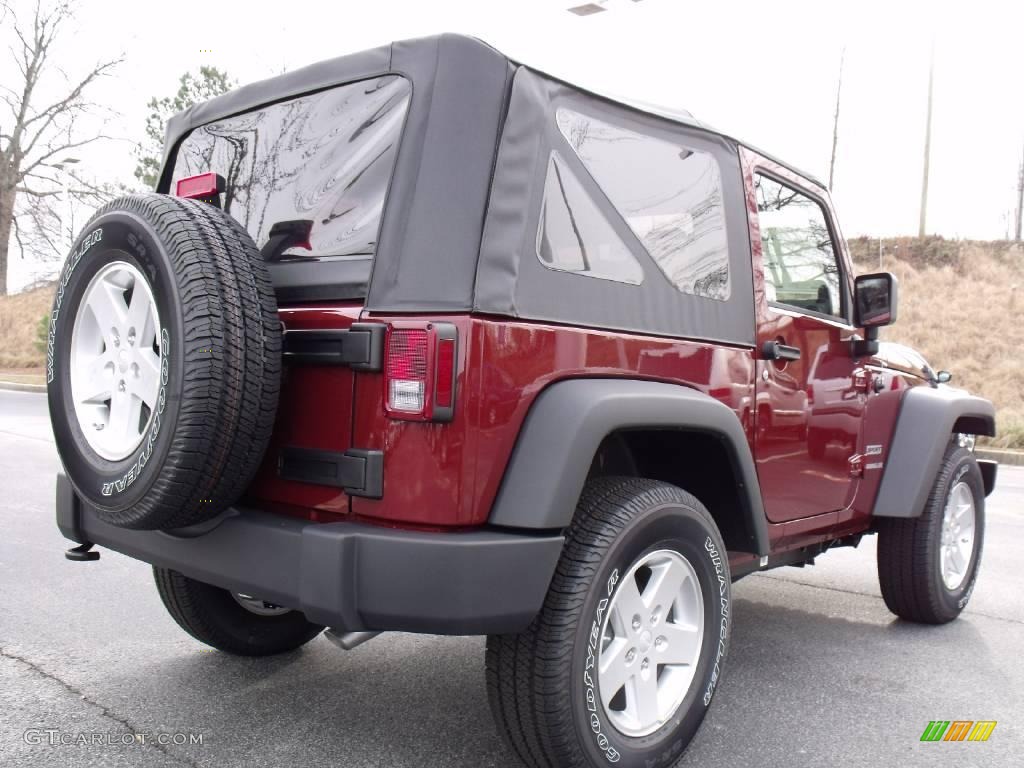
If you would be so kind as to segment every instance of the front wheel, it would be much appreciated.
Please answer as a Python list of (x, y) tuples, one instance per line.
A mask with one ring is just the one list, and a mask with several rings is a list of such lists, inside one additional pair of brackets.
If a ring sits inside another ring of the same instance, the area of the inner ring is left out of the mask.
[(974, 454), (966, 449), (951, 443), (946, 451), (934, 486), (920, 517), (879, 520), (878, 569), (882, 596), (890, 610), (901, 618), (919, 623), (938, 624), (949, 622), (960, 614), (970, 599), (978, 573), (982, 552), (985, 518), (983, 481)]
[(518, 757), (528, 766), (666, 766), (676, 762), (703, 720), (721, 675), (730, 629), (730, 575), (722, 537), (706, 508), (690, 494), (666, 483), (634, 478), (601, 478), (588, 483), (578, 505), (555, 576), (541, 612), (525, 633), (488, 637), (486, 661), (489, 699), (499, 730)]

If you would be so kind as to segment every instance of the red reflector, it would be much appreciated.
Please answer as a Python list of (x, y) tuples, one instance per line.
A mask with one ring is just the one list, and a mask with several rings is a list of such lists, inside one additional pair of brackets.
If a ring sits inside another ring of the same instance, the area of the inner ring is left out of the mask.
[(176, 195), (183, 198), (196, 199), (210, 198), (216, 196), (222, 191), (223, 183), (217, 173), (208, 173), (180, 179), (177, 183)]
[(451, 407), (454, 384), (455, 339), (440, 339), (438, 343), (437, 352), (435, 394), (435, 404), (440, 407)]

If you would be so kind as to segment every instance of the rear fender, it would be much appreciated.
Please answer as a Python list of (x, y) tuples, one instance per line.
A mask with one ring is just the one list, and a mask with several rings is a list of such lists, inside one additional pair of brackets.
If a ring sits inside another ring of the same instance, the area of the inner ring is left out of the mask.
[(541, 530), (563, 529), (569, 525), (595, 455), (606, 436), (616, 431), (636, 429), (661, 429), (709, 433), (722, 441), (732, 462), (733, 474), (738, 480), (742, 508), (735, 513), (746, 518), (752, 541), (748, 542), (749, 551), (765, 556), (769, 550), (768, 531), (753, 460), (743, 428), (736, 414), (725, 404), (703, 393), (682, 386), (657, 382), (619, 379), (573, 379), (552, 384), (537, 397), (522, 428), (489, 519), (492, 525)]

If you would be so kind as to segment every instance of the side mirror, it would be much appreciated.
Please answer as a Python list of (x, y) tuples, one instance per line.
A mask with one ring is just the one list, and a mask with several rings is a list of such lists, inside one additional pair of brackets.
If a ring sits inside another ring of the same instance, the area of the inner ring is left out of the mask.
[(867, 329), (893, 324), (897, 320), (898, 284), (896, 277), (891, 273), (876, 273), (858, 276), (855, 280), (855, 325)]
[(875, 273), (858, 276), (855, 280), (855, 325), (865, 329), (865, 340), (856, 343), (854, 353), (857, 357), (876, 354), (878, 350), (878, 328), (894, 323), (897, 318), (898, 292), (898, 281), (893, 273)]

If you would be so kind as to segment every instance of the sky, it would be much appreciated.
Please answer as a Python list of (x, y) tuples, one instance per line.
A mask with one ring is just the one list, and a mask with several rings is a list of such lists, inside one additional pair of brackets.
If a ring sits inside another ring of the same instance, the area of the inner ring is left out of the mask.
[[(92, 91), (92, 98), (116, 114), (97, 113), (91, 121), (116, 138), (74, 152), (84, 171), (100, 180), (134, 182), (131, 143), (141, 138), (149, 98), (173, 94), (182, 72), (213, 64), (244, 84), (322, 60), (397, 40), (448, 31), (475, 35), (522, 62), (597, 91), (686, 110), (702, 121), (827, 180), (840, 58), (844, 57), (838, 146), (833, 197), (844, 235), (896, 236), (918, 233), (929, 58), (934, 50), (934, 103), (927, 230), (948, 237), (995, 239), (1012, 235), (1018, 170), (1024, 145), (1024, 3), (977, 0), (970, 3), (914, 2), (685, 2), (681, 0), (606, 0), (606, 11), (582, 18), (565, 10), (584, 0), (305, 0), (162, 4), (144, 0), (79, 0), (77, 13), (53, 55), (69, 78), (86, 71), (99, 59), (123, 53), (125, 61)], [(13, 288), (60, 266), (26, 264), (12, 251)], [(16, 84), (18, 74), (4, 49), (0, 49), (0, 83)], [(41, 96), (56, 95), (62, 78), (56, 72), (42, 85)], [(28, 18), (33, 0), (12, 0), (17, 14)]]

